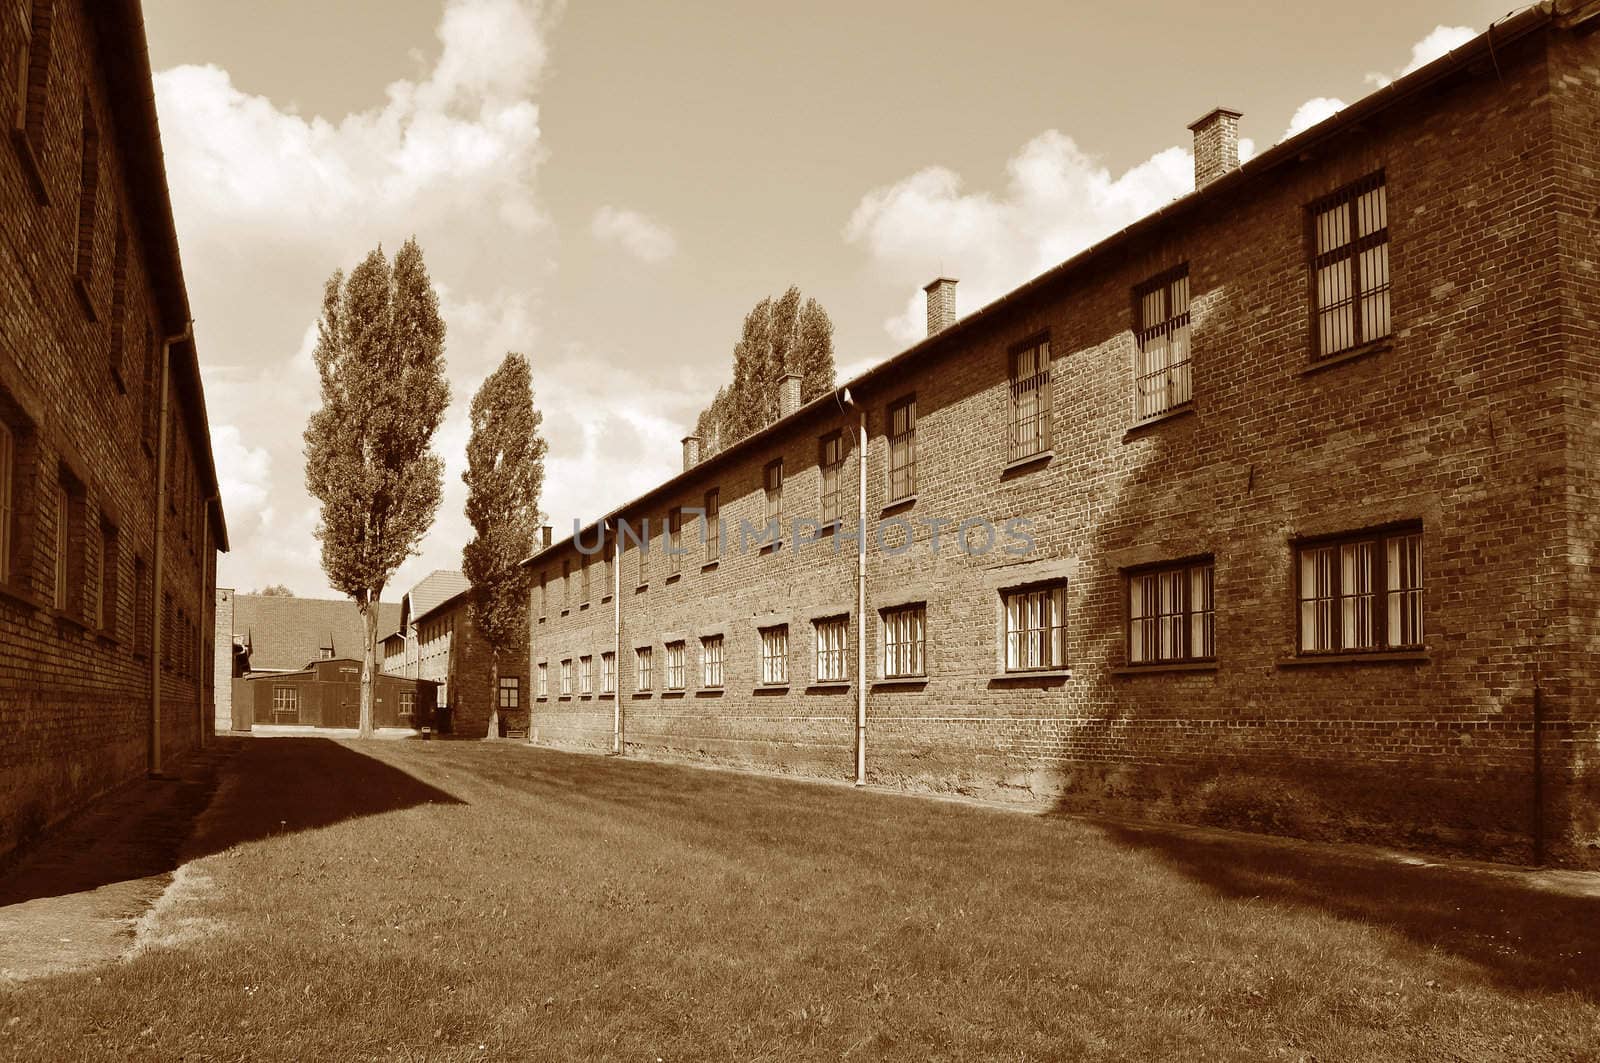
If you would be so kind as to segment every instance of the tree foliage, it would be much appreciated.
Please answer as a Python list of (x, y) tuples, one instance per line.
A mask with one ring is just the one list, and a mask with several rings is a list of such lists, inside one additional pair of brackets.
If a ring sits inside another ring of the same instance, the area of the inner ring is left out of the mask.
[[(466, 471), (461, 476), (468, 489), (465, 512), (475, 534), (463, 550), (463, 570), (472, 587), (470, 610), (479, 635), (491, 649), (490, 693), (497, 698), (499, 654), (513, 650), (526, 638), (528, 580), (519, 563), (531, 554), (541, 517), (539, 503), (543, 482), (546, 445), (539, 431), (543, 416), (534, 406), (529, 364), (521, 353), (508, 353), (500, 366), (484, 382), (472, 399)], [(492, 706), (491, 737), (498, 719), (498, 703)]]
[(294, 591), (283, 584), (274, 584), (251, 592), (252, 594), (262, 596), (295, 597)]
[(702, 453), (708, 455), (728, 447), (778, 419), (778, 381), (789, 372), (801, 376), (801, 402), (806, 403), (834, 386), (833, 323), (816, 299), (806, 297), (793, 285), (777, 298), (764, 298), (745, 316), (739, 340), (734, 347), (731, 383), (720, 389), (710, 405), (697, 417), (696, 434), (702, 439)]
[(360, 717), (362, 735), (371, 734), (373, 674), (375, 670), (377, 605), (383, 589), (401, 563), (415, 554), (437, 511), (442, 489), (442, 463), (429, 447), (449, 400), (443, 357), (444, 325), (420, 249), (413, 238), (396, 254), (392, 267), (377, 247), (347, 277), (337, 270), (326, 283), (314, 357), (321, 384), (322, 407), (313, 413), (304, 432), (307, 488), (322, 506), (318, 528), (323, 568), (332, 587), (353, 598), (367, 623)]

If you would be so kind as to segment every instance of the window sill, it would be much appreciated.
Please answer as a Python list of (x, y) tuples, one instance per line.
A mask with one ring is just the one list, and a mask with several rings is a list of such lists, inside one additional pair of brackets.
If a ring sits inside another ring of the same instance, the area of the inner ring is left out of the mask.
[(849, 690), (852, 684), (847, 680), (821, 680), (809, 684), (804, 688), (809, 692), (844, 692)]
[(69, 612), (51, 607), (49, 611), (59, 628), (71, 628), (83, 633), (91, 633), (94, 629), (87, 621)]
[(560, 611), (559, 616), (563, 618), (567, 617), (570, 613), (570, 609), (564, 609)]
[(1427, 651), (1380, 651), (1372, 652), (1333, 654), (1312, 654), (1282, 658), (1275, 663), (1277, 668), (1313, 667), (1323, 665), (1402, 664), (1417, 664), (1430, 662), (1431, 658)]
[(613, 600), (613, 595), (607, 594), (602, 596), (600, 600), (600, 604), (603, 605), (609, 603)]
[(630, 696), (634, 699), (648, 699), (654, 696), (654, 692), (649, 690), (642, 691), (636, 691)]
[(557, 699), (559, 701), (572, 701), (572, 695), (559, 695)]
[(929, 680), (925, 674), (921, 676), (908, 676), (877, 679), (871, 683), (871, 690), (902, 688), (907, 689), (923, 689)]
[(758, 550), (761, 555), (766, 555), (775, 553), (781, 549), (784, 544), (784, 540), (780, 539), (774, 541), (763, 543)]
[(549, 700), (548, 696), (536, 696), (536, 702), (546, 702)]
[(915, 493), (890, 501), (881, 508), (880, 516), (884, 516), (913, 507), (917, 500), (917, 495)]
[(709, 572), (715, 570), (719, 567), (719, 561), (713, 560), (703, 564), (701, 567), (701, 572)]
[(1070, 669), (1043, 669), (1031, 671), (1020, 671), (997, 673), (988, 679), (988, 686), (1002, 686), (1013, 685), (1026, 686), (1034, 683), (1055, 684), (1071, 678), (1072, 674)]
[(23, 130), (13, 130), (12, 138), (14, 146), (20, 158), (35, 200), (38, 205), (46, 207), (50, 206), (50, 199), (40, 166), (32, 144)]
[(758, 695), (768, 694), (766, 695), (783, 694), (788, 693), (791, 686), (787, 683), (776, 683), (758, 685), (754, 688), (753, 692)]
[(74, 273), (73, 278), (73, 287), (82, 308), (88, 320), (92, 322), (99, 322), (99, 316), (89, 285), (89, 281), (81, 275)]
[(673, 573), (668, 576), (664, 582), (669, 585), (679, 582), (681, 579), (681, 573)]
[(640, 594), (646, 592), (649, 586), (648, 582), (639, 584), (635, 588), (635, 594)]
[(578, 608), (579, 612), (585, 611), (590, 608), (590, 603), (586, 602), (581, 604)]
[(34, 610), (44, 610), (50, 607), (34, 596), (30, 591), (11, 583), (0, 582), (0, 599), (4, 599)]
[(680, 699), (686, 696), (686, 691), (683, 689), (670, 689), (663, 691), (661, 696), (665, 699)]
[(1010, 461), (1001, 470), (1001, 479), (1008, 479), (1044, 467), (1054, 460), (1054, 450), (1050, 449)]
[(1148, 674), (1175, 673), (1215, 673), (1218, 669), (1217, 661), (1191, 661), (1126, 665), (1111, 669), (1111, 674), (1119, 676), (1132, 676)]
[(547, 616), (540, 616), (536, 619), (538, 624), (545, 624), (547, 620)]
[(113, 382), (119, 394), (126, 395), (128, 390), (120, 368), (118, 365), (112, 365), (110, 371)]
[(1192, 400), (1184, 403), (1135, 423), (1126, 430), (1123, 437), (1125, 443), (1140, 437), (1161, 425), (1196, 414), (1196, 408)]
[(721, 697), (724, 693), (724, 688), (719, 686), (714, 687), (703, 687), (695, 692), (695, 697)]
[(1370, 355), (1390, 351), (1393, 347), (1393, 337), (1386, 337), (1315, 361), (1301, 371), (1301, 376), (1309, 376), (1339, 365), (1362, 359)]

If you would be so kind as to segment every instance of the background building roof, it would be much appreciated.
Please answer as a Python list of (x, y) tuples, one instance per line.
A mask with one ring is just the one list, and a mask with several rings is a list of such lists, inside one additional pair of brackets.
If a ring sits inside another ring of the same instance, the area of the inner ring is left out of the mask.
[[(333, 656), (361, 660), (364, 656), (364, 623), (354, 601), (242, 594), (234, 594), (233, 636), (249, 645), (251, 671), (299, 670), (322, 657), (324, 649), (331, 647)], [(379, 603), (378, 630), (392, 629), (398, 622), (401, 607), (396, 603)]]
[(470, 583), (460, 571), (440, 569), (433, 572), (419, 581), (405, 596), (398, 620), (399, 627), (414, 622), (444, 602), (470, 589)]

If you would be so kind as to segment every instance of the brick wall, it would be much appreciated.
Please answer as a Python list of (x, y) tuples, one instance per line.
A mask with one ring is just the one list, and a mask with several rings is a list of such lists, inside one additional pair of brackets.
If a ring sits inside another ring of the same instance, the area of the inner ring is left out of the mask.
[[(214, 556), (199, 491), (204, 418), (175, 383), (169, 431), (177, 437), (162, 561), (172, 613), (162, 616), (162, 599), (154, 594), (157, 448), (150, 439), (161, 336), (182, 329), (182, 324), (162, 321), (143, 224), (133, 209), (124, 142), (107, 85), (89, 61), (98, 45), (84, 5), (58, 1), (34, 111), (37, 131), (23, 148), (9, 133), (35, 5), (14, 2), (0, 7), (0, 107), (9, 135), (0, 148), (0, 411), (16, 439), (12, 571), (0, 588), (0, 855), (98, 793), (146, 770), (150, 760), (151, 635), (158, 625), (168, 632), (168, 665), (156, 665), (163, 689), (162, 755), (169, 760), (196, 746), (209, 726), (207, 663)], [(72, 589), (64, 609), (55, 608), (58, 497), (70, 491), (68, 543)], [(98, 131), (93, 196), (82, 196), (81, 126), (86, 106)], [(80, 228), (80, 202), (94, 206)], [(101, 587), (107, 591), (104, 613), (96, 606)]]
[[(528, 725), (528, 657), (517, 649), (507, 650), (496, 664), (490, 649), (471, 619), (468, 596), (463, 594), (428, 612), (418, 620), (416, 677), (441, 682), (440, 701), (451, 709), (451, 734), (466, 738), (495, 737), (490, 735), (491, 719), (496, 707), (498, 678), (516, 678), (518, 685), (518, 706), (502, 715), (507, 728), (526, 729)], [(520, 646), (526, 644), (526, 634), (520, 635), (511, 645)]]

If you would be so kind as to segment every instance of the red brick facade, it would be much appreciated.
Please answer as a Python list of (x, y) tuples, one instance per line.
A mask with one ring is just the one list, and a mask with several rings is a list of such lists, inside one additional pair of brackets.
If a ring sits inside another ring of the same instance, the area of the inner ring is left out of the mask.
[[(471, 591), (466, 589), (407, 619), (415, 643), (409, 646), (402, 632), (385, 641), (382, 670), (388, 673), (438, 682), (437, 705), (449, 711), (449, 733), (462, 738), (498, 737), (509, 732), (525, 733), (528, 725), (527, 657), (513, 648), (502, 653), (496, 669), (491, 649), (473, 622), (470, 605)], [(522, 645), (526, 635), (519, 635), (513, 645)]]
[[(156, 136), (148, 63), (137, 3), (9, 2), (0, 5), (0, 111), (7, 125), (0, 155), (0, 439), (0, 854), (4, 854), (91, 797), (197, 745), (211, 726), (213, 634), (211, 621), (216, 550), (227, 547), (193, 342), (164, 342), (185, 331), (188, 313)], [(160, 676), (159, 748), (155, 748), (151, 686)], [(164, 422), (162, 352), (170, 350)]]
[[(656, 536), (644, 576), (632, 544), (621, 552), (619, 609), (597, 556), (584, 594), (582, 557), (570, 539), (530, 559), (534, 741), (609, 750), (619, 714), (626, 751), (713, 759), (845, 779), (854, 777), (858, 623), (854, 546), (858, 412), (865, 410), (868, 525), (897, 516), (913, 523), (913, 549), (867, 551), (865, 778), (884, 785), (1058, 802), (1061, 807), (1600, 867), (1600, 589), (1593, 562), (1600, 509), (1600, 38), (1566, 13), (1537, 8), (1497, 28), (1492, 61), (1483, 38), (1238, 169), (611, 515)], [(1320, 536), (1396, 527), (1422, 536), (1422, 643), (1369, 653), (1306, 654), (1300, 640), (1301, 552)], [(1383, 175), (1393, 318), (1386, 335), (1333, 358), (1315, 357), (1311, 208), (1350, 183)], [(1214, 586), (1214, 660), (1138, 668), (1130, 658), (1130, 582), (1147, 564), (1208, 560)], [(1168, 416), (1135, 423), (1137, 296), (1146, 282), (1187, 265), (1193, 398)], [(842, 528), (818, 545), (739, 550), (737, 522), (765, 523), (764, 469), (781, 458), (785, 518), (821, 516), (820, 439), (843, 432)], [(1005, 592), (1023, 586), (1063, 596), (1066, 660), (1029, 676), (1007, 673)], [(1016, 353), (1041, 339), (1050, 346), (1047, 453), (1015, 464), (1009, 446)], [(708, 564), (692, 519), (678, 572), (662, 549), (659, 526), (673, 506), (698, 507), (713, 488), (732, 541)], [(925, 677), (886, 681), (884, 630), (902, 604), (925, 609)], [(889, 407), (914, 394), (917, 414), (914, 497), (889, 507)], [(957, 523), (1026, 519), (1034, 551), (964, 553)], [(819, 684), (814, 621), (848, 616), (847, 683)], [(787, 683), (761, 683), (761, 632), (788, 626)], [(703, 683), (701, 639), (722, 635), (722, 686)], [(621, 704), (599, 690), (600, 655), (620, 649)], [(663, 690), (668, 643), (685, 643), (685, 689)], [(635, 647), (652, 647), (653, 690), (637, 690)], [(595, 694), (578, 691), (578, 661), (594, 658)], [(571, 659), (574, 692), (560, 692), (560, 663)], [(951, 521), (932, 550), (929, 521)]]

